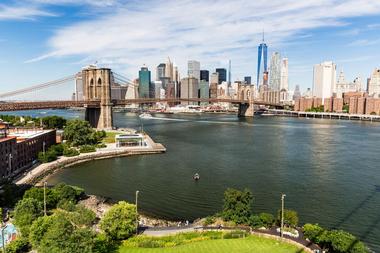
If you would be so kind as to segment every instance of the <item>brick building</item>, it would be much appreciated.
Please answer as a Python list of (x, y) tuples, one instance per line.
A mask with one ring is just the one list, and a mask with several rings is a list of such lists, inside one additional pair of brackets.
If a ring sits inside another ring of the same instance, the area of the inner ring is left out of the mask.
[(39, 152), (43, 151), (43, 149), (47, 150), (50, 146), (56, 143), (56, 131), (54, 130), (31, 129), (19, 128), (9, 128), (7, 124), (0, 122), (0, 178), (8, 178), (16, 175), (22, 172), (31, 166), (36, 160)]

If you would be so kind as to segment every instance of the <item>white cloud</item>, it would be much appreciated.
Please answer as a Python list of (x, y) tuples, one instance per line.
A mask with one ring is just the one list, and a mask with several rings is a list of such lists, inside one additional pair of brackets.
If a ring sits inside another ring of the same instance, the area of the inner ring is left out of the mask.
[[(255, 68), (256, 47), (261, 37), (261, 30), (265, 27), (267, 39), (272, 47), (279, 47), (293, 36), (314, 28), (329, 26), (338, 26), (349, 25), (342, 20), (349, 17), (376, 14), (380, 13), (380, 1), (362, 0), (310, 0), (306, 1), (292, 0), (271, 0), (237, 0), (233, 1), (211, 0), (195, 0), (155, 1), (134, 1), (123, 4), (119, 3), (112, 13), (96, 16), (92, 21), (83, 21), (57, 30), (48, 42), (50, 49), (46, 54), (30, 61), (42, 60), (49, 57), (74, 56), (84, 57), (90, 61), (97, 60), (124, 71), (130, 77), (135, 76), (138, 67), (144, 63), (153, 68), (168, 56), (175, 60), (184, 74), (186, 69), (186, 60), (191, 59), (197, 59), (201, 61), (202, 67), (211, 68), (217, 67), (228, 59), (232, 60), (234, 69), (242, 71), (234, 74), (242, 76), (253, 72)], [(65, 0), (36, 0), (42, 3), (66, 3), (75, 1)], [(116, 1), (109, 0), (109, 3), (116, 4)]]
[(0, 20), (16, 20), (35, 19), (36, 17), (45, 16), (55, 16), (55, 14), (47, 11), (42, 10), (37, 7), (33, 6), (27, 6), (17, 5), (13, 6), (1, 5), (0, 3)]

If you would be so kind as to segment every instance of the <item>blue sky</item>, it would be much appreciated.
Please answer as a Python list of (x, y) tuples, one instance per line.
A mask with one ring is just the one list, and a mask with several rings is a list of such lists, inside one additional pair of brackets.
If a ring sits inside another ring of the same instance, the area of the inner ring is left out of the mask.
[(339, 70), (343, 68), (349, 81), (360, 75), (364, 82), (376, 66), (380, 68), (380, 0), (310, 0), (306, 1), (292, 0), (241, 0), (229, 1), (213, 0), (141, 1), (105, 0), (101, 1), (83, 0), (26, 0), (22, 1), (2, 0), (0, 4), (0, 71), (2, 78), (0, 82), (0, 92), (17, 89), (70, 75), (78, 71), (83, 66), (97, 61), (100, 65), (110, 67), (119, 73), (132, 79), (137, 77), (138, 69), (145, 63), (153, 72), (151, 76), (155, 77), (155, 67), (169, 56), (178, 66), (182, 76), (186, 75), (187, 68), (186, 64), (187, 60), (194, 59), (201, 62), (201, 68), (212, 70), (218, 67), (228, 67), (228, 59), (232, 60), (232, 80), (241, 79), (247, 75), (256, 76), (257, 46), (261, 40), (261, 30), (265, 28), (269, 52), (278, 51), (289, 59), (289, 80), (291, 89), (298, 83), (303, 90), (312, 86), (312, 69), (314, 64), (327, 60), (336, 62)]

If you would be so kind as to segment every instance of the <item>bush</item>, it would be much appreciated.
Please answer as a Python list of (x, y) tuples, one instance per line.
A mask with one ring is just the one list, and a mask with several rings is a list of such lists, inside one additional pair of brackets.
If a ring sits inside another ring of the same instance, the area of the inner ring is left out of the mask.
[[(287, 209), (284, 209), (284, 225), (293, 226), (297, 226), (298, 222), (298, 215), (296, 211)], [(277, 218), (280, 225), (281, 222), (281, 210), (278, 210), (278, 214)]]
[(70, 201), (74, 203), (77, 203), (79, 199), (83, 196), (84, 192), (83, 189), (78, 188), (67, 185), (63, 183), (59, 183), (61, 184), (58, 184), (52, 189), (53, 193), (54, 194), (57, 201), (57, 203), (64, 200), (65, 201)]
[(107, 146), (107, 145), (103, 143), (100, 143), (96, 145), (96, 148), (106, 148)]
[(318, 244), (322, 242), (325, 231), (325, 229), (324, 229), (317, 224), (305, 224), (303, 227), (303, 232), (305, 237), (309, 239), (311, 241)]
[(250, 226), (254, 228), (259, 228), (264, 227), (264, 225), (262, 221), (258, 215), (251, 215), (248, 221), (249, 226)]
[(30, 246), (27, 238), (23, 237), (20, 237), (15, 240), (11, 241), (6, 247), (6, 252), (9, 253), (18, 253), (29, 252), (30, 250)]
[(96, 147), (92, 145), (82, 145), (84, 146), (80, 146), (80, 153), (85, 153), (96, 152)]
[(274, 224), (275, 220), (273, 215), (269, 213), (260, 213), (259, 216), (260, 219), (263, 224), (266, 228), (269, 228)]
[(204, 221), (203, 224), (205, 226), (211, 225), (211, 224), (215, 223), (216, 220), (214, 216), (207, 216)]
[(55, 152), (57, 156), (62, 156), (64, 151), (64, 145), (62, 144), (56, 144), (58, 145), (54, 145), (49, 148), (49, 150), (51, 150)]
[(38, 160), (42, 163), (46, 163), (51, 162), (57, 160), (57, 155), (54, 150), (50, 149), (49, 150), (44, 153), (45, 152), (39, 152), (38, 155)]
[(63, 156), (70, 157), (78, 156), (80, 153), (77, 149), (73, 148), (65, 148), (63, 152)]

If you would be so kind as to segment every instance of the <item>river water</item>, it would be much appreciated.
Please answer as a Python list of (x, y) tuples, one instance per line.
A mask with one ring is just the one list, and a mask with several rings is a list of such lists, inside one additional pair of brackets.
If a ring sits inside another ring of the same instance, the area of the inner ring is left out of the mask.
[[(281, 192), (286, 193), (285, 207), (298, 211), (301, 223), (312, 222), (331, 228), (340, 228), (350, 231), (368, 244), (375, 252), (380, 252), (380, 124), (367, 122), (269, 117), (240, 119), (231, 114), (173, 115), (156, 114), (153, 119), (142, 120), (144, 130), (156, 141), (161, 143), (168, 149), (165, 154), (118, 158), (91, 162), (61, 170), (49, 178), (48, 182), (52, 184), (64, 182), (85, 188), (88, 193), (110, 197), (116, 200), (127, 200), (134, 203), (135, 191), (139, 189), (139, 209), (148, 214), (169, 219), (190, 220), (212, 214), (221, 210), (223, 193), (227, 187), (250, 188), (254, 195), (254, 211), (276, 213), (281, 204), (280, 199)], [(136, 114), (126, 113), (114, 113), (114, 122), (119, 127), (141, 128), (141, 122)], [(83, 116), (81, 112), (53, 110), (45, 113), (63, 115), (69, 118)], [(197, 182), (192, 181), (192, 177), (197, 171), (202, 178)], [(38, 111), (28, 112), (36, 116)], [(17, 112), (25, 115), (27, 112)]]

